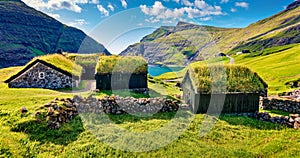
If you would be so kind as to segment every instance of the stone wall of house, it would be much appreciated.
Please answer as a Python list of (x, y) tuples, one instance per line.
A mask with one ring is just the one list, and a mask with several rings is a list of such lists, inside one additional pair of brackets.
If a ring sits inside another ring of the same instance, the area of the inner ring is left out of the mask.
[(287, 99), (283, 99), (269, 98), (263, 98), (263, 100), (261, 102), (260, 107), (265, 110), (278, 110), (295, 114), (300, 114), (300, 101)]
[[(68, 76), (49, 67), (41, 63), (37, 63), (31, 68), (25, 72), (20, 76), (9, 83), (9, 87), (12, 88), (38, 88), (55, 89), (70, 88), (75, 87), (77, 86), (79, 81), (77, 81)], [(44, 79), (41, 79), (39, 75), (42, 72), (44, 72)]]

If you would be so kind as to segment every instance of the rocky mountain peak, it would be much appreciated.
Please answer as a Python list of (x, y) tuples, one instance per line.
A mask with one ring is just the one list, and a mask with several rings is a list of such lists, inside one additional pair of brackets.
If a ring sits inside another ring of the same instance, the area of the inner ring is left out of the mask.
[(176, 26), (177, 27), (181, 27), (194, 26), (198, 26), (194, 24), (181, 21), (179, 21)]
[(300, 6), (300, 0), (295, 0), (294, 2), (289, 5), (286, 9), (286, 10), (290, 10), (296, 8)]
[(194, 24), (181, 21), (179, 21), (176, 26), (175, 29), (175, 31), (179, 31), (191, 29), (200, 27), (201, 26), (197, 25)]

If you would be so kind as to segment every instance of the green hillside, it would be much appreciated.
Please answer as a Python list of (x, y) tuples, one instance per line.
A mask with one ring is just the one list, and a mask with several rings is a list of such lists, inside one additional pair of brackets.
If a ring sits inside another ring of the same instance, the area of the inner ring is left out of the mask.
[(36, 10), (28, 6), (20, 0), (0, 0), (0, 33), (1, 37), (0, 44), (0, 68), (4, 68), (12, 66), (23, 66), (32, 59), (37, 56), (54, 53), (61, 49), (66, 52), (78, 53), (96, 53), (103, 52), (108, 55), (110, 54), (103, 45), (100, 44), (88, 36), (81, 30), (71, 27), (65, 25), (44, 13)]
[(274, 92), (278, 92), (287, 91), (290, 87), (290, 83), (293, 81), (300, 81), (300, 68), (299, 70), (300, 64), (300, 44), (299, 44), (291, 48), (280, 52), (254, 57), (248, 57), (252, 55), (248, 55), (234, 56), (236, 64), (241, 64), (246, 66), (250, 68), (254, 71), (261, 75), (264, 79), (270, 85), (269, 90)]
[(120, 54), (123, 55), (137, 56), (142, 55), (150, 63), (154, 64), (158, 62), (168, 65), (185, 65), (195, 61), (200, 61), (209, 57), (214, 56), (219, 53), (223, 52), (231, 55), (243, 50), (249, 50), (252, 52), (259, 52), (265, 49), (277, 46), (282, 46), (296, 43), (300, 43), (300, 34), (298, 33), (300, 29), (300, 5), (299, 1), (296, 1), (290, 5), (283, 11), (275, 15), (252, 24), (245, 28), (218, 28), (207, 26), (200, 26), (188, 23), (180, 22), (175, 27), (162, 27), (158, 29), (151, 34), (142, 39), (140, 43), (135, 44), (129, 47)]

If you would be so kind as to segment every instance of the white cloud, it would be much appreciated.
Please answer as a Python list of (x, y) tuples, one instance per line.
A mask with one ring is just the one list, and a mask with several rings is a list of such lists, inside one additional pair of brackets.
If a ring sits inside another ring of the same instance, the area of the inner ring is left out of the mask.
[(77, 25), (81, 25), (79, 26), (90, 24), (84, 20), (86, 19), (77, 19), (75, 20), (74, 20)]
[(220, 4), (221, 3), (228, 3), (230, 1), (228, 0), (221, 0)]
[[(70, 1), (64, 0), (49, 0), (47, 4), (49, 5), (47, 6), (53, 9), (59, 10), (61, 9), (65, 9), (76, 12), (80, 13), (82, 10), (82, 8), (77, 5), (82, 2), (80, 1), (81, 2), (75, 1), (68, 0)], [(83, 3), (88, 3), (88, 1), (86, 1)]]
[(100, 3), (99, 0), (90, 0), (90, 3), (93, 4), (99, 4)]
[(207, 5), (205, 1), (199, 0), (195, 0), (195, 5), (197, 8), (202, 9), (206, 7), (207, 7)]
[(237, 10), (235, 8), (231, 8), (230, 11), (232, 12), (236, 12)]
[(152, 23), (156, 23), (160, 21), (160, 20), (152, 17), (151, 18), (144, 20), (147, 22)]
[(97, 5), (98, 10), (104, 15), (107, 16), (109, 16), (109, 11), (106, 9), (101, 5)]
[(36, 9), (40, 9), (45, 8), (47, 7), (47, 3), (46, 3), (42, 0), (22, 0), (23, 2), (32, 7)]
[(166, 10), (166, 9), (162, 4), (161, 2), (157, 1), (156, 1), (152, 7), (153, 8), (149, 8), (145, 5), (141, 5), (140, 7), (142, 11), (143, 12), (147, 15), (151, 15), (158, 16)]
[(201, 20), (205, 21), (210, 20), (212, 15), (223, 15), (222, 8), (219, 6), (212, 6), (201, 0), (195, 0), (195, 6), (186, 7), (178, 8), (171, 10), (165, 7), (160, 1), (156, 1), (153, 6), (149, 7), (145, 5), (141, 5), (140, 8), (143, 13), (150, 16), (150, 18), (146, 21), (152, 23), (161, 21), (167, 21), (184, 18), (186, 16), (189, 18), (198, 18)]
[(169, 1), (175, 2), (179, 4), (180, 0), (162, 0), (165, 2), (171, 2)]
[(186, 6), (190, 6), (188, 7), (195, 5), (193, 3), (188, 0), (182, 0), (182, 3)]
[(82, 28), (80, 27), (82, 26), (90, 24), (84, 19), (75, 19), (75, 20), (70, 22), (66, 22), (66, 25), (78, 28)]
[(60, 15), (58, 14), (56, 14), (45, 12), (46, 14), (56, 19), (59, 19), (60, 17)]
[(236, 2), (235, 5), (237, 7), (241, 7), (247, 9), (249, 8), (249, 4), (246, 2)]
[(213, 10), (213, 7), (206, 3), (205, 1), (201, 0), (195, 0), (195, 6), (200, 9), (207, 10)]
[(205, 18), (200, 18), (201, 21), (207, 21), (212, 20), (212, 17), (203, 17)]
[(107, 6), (109, 10), (114, 11), (116, 9), (110, 4)]
[[(48, 0), (47, 2), (42, 0), (23, 0), (23, 2), (32, 7), (39, 10), (47, 9), (51, 9), (58, 10), (64, 9), (80, 13), (82, 10), (82, 8), (77, 4), (86, 4), (90, 3), (89, 0)], [(94, 0), (90, 1), (93, 2), (97, 2)]]
[(127, 8), (127, 4), (126, 0), (120, 0), (122, 4), (122, 7), (126, 9)]

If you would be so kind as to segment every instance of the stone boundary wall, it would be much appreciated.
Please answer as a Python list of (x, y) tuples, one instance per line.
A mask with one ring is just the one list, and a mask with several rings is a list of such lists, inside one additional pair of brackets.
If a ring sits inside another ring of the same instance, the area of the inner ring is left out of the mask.
[(67, 123), (79, 114), (84, 114), (88, 113), (99, 114), (99, 115), (104, 114), (120, 115), (125, 114), (134, 114), (140, 116), (145, 116), (152, 115), (156, 113), (169, 112), (175, 112), (181, 109), (188, 110), (188, 107), (184, 107), (179, 101), (174, 101), (169, 99), (163, 98), (142, 98), (138, 99), (130, 97), (122, 98), (124, 97), (114, 96), (107, 97), (100, 99), (98, 99), (92, 96), (85, 98), (80, 97), (82, 96), (75, 96), (72, 98), (60, 99), (56, 98), (56, 99), (48, 103), (43, 106), (44, 112), (39, 111), (35, 113), (38, 120), (42, 120), (46, 118), (49, 129), (59, 129), (63, 123)]
[(261, 100), (260, 107), (261, 108), (265, 110), (278, 110), (294, 114), (300, 114), (300, 101), (294, 100), (285, 99), (277, 98), (264, 98)]
[(277, 116), (273, 117), (268, 113), (261, 113), (255, 112), (257, 113), (253, 113), (255, 114), (247, 116), (256, 119), (260, 121), (270, 122), (271, 123), (283, 125), (287, 127), (296, 129), (300, 128), (300, 118), (299, 114), (290, 114), (290, 116)]

